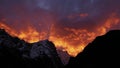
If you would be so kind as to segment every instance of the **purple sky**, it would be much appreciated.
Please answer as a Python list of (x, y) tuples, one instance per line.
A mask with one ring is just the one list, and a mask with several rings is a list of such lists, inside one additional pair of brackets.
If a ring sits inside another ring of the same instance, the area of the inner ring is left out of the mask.
[[(49, 26), (50, 28), (52, 24), (54, 24), (55, 36), (57, 38), (63, 38), (66, 42), (70, 42), (68, 43), (75, 46), (82, 44), (80, 43), (89, 43), (89, 39), (93, 36), (90, 36), (86, 33), (89, 33), (93, 35), (96, 34), (99, 34), (99, 31), (102, 31), (102, 29), (98, 31), (97, 29), (101, 28), (102, 26), (108, 30), (106, 31), (113, 29), (120, 29), (120, 0), (0, 0), (0, 22), (4, 22), (3, 23), (8, 25), (12, 28), (16, 30), (18, 33), (20, 30), (24, 30), (27, 29), (28, 26), (34, 27), (38, 32), (49, 32)], [(109, 28), (110, 27), (105, 26), (106, 22), (108, 22), (107, 24), (112, 26)], [(118, 24), (113, 24), (116, 20), (117, 17)], [(74, 32), (77, 31), (78, 31), (78, 33)], [(50, 31), (51, 33), (53, 32), (51, 31)], [(83, 31), (86, 30), (88, 31)], [(70, 46), (69, 44), (68, 46)], [(70, 29), (67, 29), (68, 28)], [(98, 35), (95, 35), (96, 36)]]
[[(31, 26), (35, 28), (36, 30), (40, 32), (43, 31), (48, 31), (48, 28), (52, 25), (50, 24), (54, 24), (56, 31), (57, 34), (61, 34), (59, 35), (62, 36), (60, 37), (69, 35), (72, 32), (64, 29), (67, 28), (78, 30), (77, 29), (81, 30), (85, 29), (89, 31), (89, 32), (93, 32), (96, 31), (96, 28), (104, 26), (105, 22), (112, 16), (116, 18), (120, 19), (120, 0), (0, 0), (0, 21), (4, 21), (5, 18), (5, 22), (4, 23), (8, 25), (12, 28), (16, 29), (18, 31), (22, 29), (26, 29), (27, 26)], [(113, 29), (120, 29), (120, 24), (116, 24), (118, 25), (113, 26), (109, 29), (115, 28)], [(114, 22), (115, 21), (111, 22), (114, 23)]]

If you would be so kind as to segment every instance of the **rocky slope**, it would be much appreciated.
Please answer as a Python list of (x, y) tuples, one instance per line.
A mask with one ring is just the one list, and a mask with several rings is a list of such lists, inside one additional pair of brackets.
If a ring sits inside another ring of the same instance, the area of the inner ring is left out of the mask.
[(120, 68), (120, 62), (119, 64), (120, 60), (120, 30), (112, 30), (110, 31), (104, 35), (102, 36), (97, 37), (95, 40), (86, 46), (82, 53), (78, 54), (77, 57), (73, 58), (70, 59), (69, 64), (64, 68), (110, 68), (108, 67), (112, 68), (110, 67), (115, 68)]
[(34, 43), (31, 44), (24, 41), (25, 40), (20, 40), (19, 38), (10, 36), (4, 29), (0, 29), (0, 66), (2, 66), (4, 68), (62, 68), (63, 66), (63, 65), (58, 55), (55, 47), (53, 43), (47, 40), (45, 40)]

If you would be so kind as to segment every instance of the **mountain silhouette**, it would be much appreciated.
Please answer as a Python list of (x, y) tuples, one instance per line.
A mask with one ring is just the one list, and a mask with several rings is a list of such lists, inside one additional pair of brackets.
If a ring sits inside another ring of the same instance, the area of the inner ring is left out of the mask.
[(64, 68), (110, 68), (108, 67), (116, 68), (120, 68), (120, 55), (119, 57), (120, 51), (120, 30), (112, 30), (108, 32), (105, 34), (106, 35), (96, 37), (95, 40), (90, 43), (86, 46), (84, 50), (75, 57), (71, 57), (69, 62), (67, 66)]
[(96, 37), (93, 41), (86, 46), (84, 50), (75, 57), (71, 57), (68, 64), (65, 66), (64, 66), (59, 57), (57, 53), (56, 49), (54, 45), (51, 41), (47, 40), (43, 40), (35, 43), (28, 43), (23, 40), (20, 39), (16, 37), (14, 37), (8, 34), (4, 29), (0, 29), (0, 67), (7, 68), (105, 68), (103, 67), (108, 68), (110, 67), (115, 68), (120, 68), (120, 59), (119, 61), (120, 55), (119, 57), (120, 51), (120, 30), (112, 30), (108, 32), (104, 35)]
[(28, 43), (23, 40), (20, 39), (16, 37), (10, 36), (4, 29), (0, 29), (0, 67), (7, 68), (62, 68), (63, 66), (63, 65), (57, 53), (56, 49), (54, 45), (51, 41), (45, 40), (40, 41), (35, 43)]

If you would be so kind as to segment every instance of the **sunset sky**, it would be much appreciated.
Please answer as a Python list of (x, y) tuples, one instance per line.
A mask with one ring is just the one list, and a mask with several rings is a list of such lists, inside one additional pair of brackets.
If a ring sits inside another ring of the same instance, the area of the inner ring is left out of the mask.
[(58, 49), (62, 49), (68, 52), (70, 55), (75, 56), (80, 52), (83, 50), (84, 46), (85, 46), (90, 42), (97, 36), (105, 34), (107, 31), (115, 29), (120, 29), (120, 0), (0, 0), (0, 27), (6, 29), (10, 33), (13, 35), (17, 36), (20, 38), (32, 43), (40, 40), (47, 39), (53, 41)]

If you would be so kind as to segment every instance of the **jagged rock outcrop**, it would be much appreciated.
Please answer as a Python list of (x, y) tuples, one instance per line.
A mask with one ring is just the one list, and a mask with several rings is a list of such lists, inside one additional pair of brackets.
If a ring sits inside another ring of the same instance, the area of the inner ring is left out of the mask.
[(69, 61), (70, 57), (70, 56), (67, 51), (63, 51), (63, 50), (58, 48), (57, 51), (58, 54), (61, 59), (62, 63), (65, 65), (67, 65)]
[(10, 36), (4, 29), (0, 29), (0, 66), (4, 68), (62, 68), (63, 66), (63, 65), (58, 55), (55, 47), (53, 43), (47, 40), (39, 41), (41, 42), (32, 43), (28, 43), (23, 40), (18, 39), (20, 38)]
[(81, 53), (77, 55), (78, 56), (74, 58), (74, 57), (70, 59), (69, 64), (64, 68), (112, 68), (110, 67), (115, 68), (120, 68), (120, 62), (119, 64), (120, 60), (120, 54), (119, 56), (120, 52), (120, 30), (112, 30), (110, 31), (104, 35), (102, 36), (96, 37), (96, 39), (85, 47), (85, 49)]

